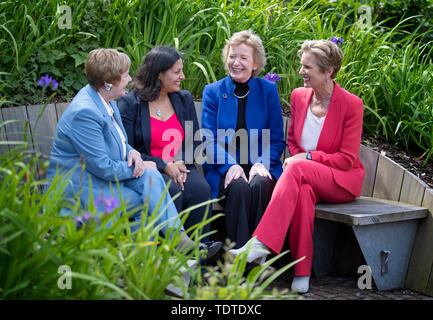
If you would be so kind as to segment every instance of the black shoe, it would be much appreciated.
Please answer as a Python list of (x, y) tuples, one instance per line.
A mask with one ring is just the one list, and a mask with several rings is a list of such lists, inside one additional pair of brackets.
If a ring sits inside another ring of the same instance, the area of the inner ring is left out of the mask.
[(222, 246), (222, 242), (218, 241), (214, 242), (215, 241), (206, 241), (208, 242), (199, 243), (199, 249), (202, 250), (207, 250), (207, 253), (204, 259), (208, 259), (212, 257), (220, 250)]

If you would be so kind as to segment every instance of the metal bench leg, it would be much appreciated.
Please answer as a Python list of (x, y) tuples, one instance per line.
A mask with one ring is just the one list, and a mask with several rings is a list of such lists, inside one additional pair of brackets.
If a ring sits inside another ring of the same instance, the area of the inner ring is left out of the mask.
[(387, 290), (404, 287), (405, 279), (418, 224), (417, 220), (404, 221), (388, 223), (381, 223), (373, 225), (357, 226), (352, 226), (357, 240), (364, 257), (372, 272), (372, 276), (378, 290)]
[(334, 252), (335, 242), (337, 231), (337, 223), (335, 222), (325, 220), (316, 218), (314, 224), (313, 243), (314, 249), (314, 253), (312, 267), (314, 273), (316, 277), (320, 277), (328, 274), (331, 272)]

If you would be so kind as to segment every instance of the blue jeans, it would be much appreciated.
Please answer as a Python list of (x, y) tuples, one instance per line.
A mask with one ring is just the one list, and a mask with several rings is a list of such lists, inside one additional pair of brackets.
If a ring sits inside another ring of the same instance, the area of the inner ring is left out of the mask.
[[(140, 178), (135, 178), (125, 181), (125, 193), (123, 196), (129, 207), (143, 205), (147, 197), (149, 197), (149, 201), (148, 214), (151, 214), (159, 202), (166, 187), (164, 180), (159, 172), (153, 169), (147, 169)], [(182, 232), (184, 229), (178, 216), (178, 212), (168, 191), (167, 192), (162, 201), (157, 223), (160, 224), (168, 220), (168, 224), (161, 230), (165, 235), (167, 227), (181, 228)], [(131, 232), (135, 232), (139, 228), (141, 213), (141, 211), (131, 216), (130, 220), (132, 224), (131, 228)]]

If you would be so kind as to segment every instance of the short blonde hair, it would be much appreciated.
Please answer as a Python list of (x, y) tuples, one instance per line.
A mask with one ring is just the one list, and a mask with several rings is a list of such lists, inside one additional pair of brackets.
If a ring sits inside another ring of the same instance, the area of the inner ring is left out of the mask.
[(111, 83), (116, 85), (120, 82), (122, 73), (124, 73), (129, 70), (130, 64), (130, 58), (125, 54), (114, 49), (101, 48), (90, 51), (85, 66), (85, 71), (88, 82), (96, 90), (104, 86), (104, 82)]
[(343, 56), (341, 48), (337, 45), (331, 41), (327, 40), (306, 40), (303, 44), (299, 52), (300, 55), (305, 52), (309, 52), (313, 54), (316, 58), (317, 64), (320, 70), (324, 72), (333, 67), (333, 71), (330, 78), (334, 79), (341, 67)]
[(254, 77), (258, 76), (264, 68), (266, 64), (266, 57), (264, 48), (260, 37), (249, 30), (244, 30), (233, 34), (231, 38), (227, 41), (225, 46), (222, 51), (222, 57), (225, 69), (228, 72), (227, 60), (229, 51), (231, 46), (237, 46), (235, 45), (245, 44), (253, 48), (254, 53), (253, 56), (254, 62), (258, 66), (256, 70), (253, 70), (252, 75)]

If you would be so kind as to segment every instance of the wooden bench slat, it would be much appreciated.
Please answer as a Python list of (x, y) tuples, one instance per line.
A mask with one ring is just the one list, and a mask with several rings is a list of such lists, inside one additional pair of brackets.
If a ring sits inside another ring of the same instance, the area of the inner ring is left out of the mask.
[(377, 167), (376, 176), (373, 194), (374, 198), (386, 199), (395, 201), (399, 200), (403, 178), (404, 172), (404, 168), (402, 167), (392, 160), (381, 155), (379, 155), (378, 165)]
[(350, 203), (336, 204), (320, 203), (316, 205), (316, 217), (322, 219), (344, 223), (350, 225), (366, 225), (392, 222), (409, 220), (423, 218), (427, 216), (428, 210), (425, 208), (397, 202), (378, 199), (374, 199), (365, 197), (361, 197)]
[(361, 144), (360, 149), (359, 156), (365, 170), (365, 174), (363, 183), (362, 188), (361, 195), (371, 197), (373, 193), (374, 186), (376, 175), (376, 171), (378, 163), (379, 153)]
[(415, 240), (412, 252), (412, 256), (409, 264), (407, 277), (405, 285), (409, 289), (433, 296), (433, 255), (431, 247), (433, 243), (433, 189), (426, 189), (423, 202), (423, 206), (430, 210), (428, 217), (420, 223), (418, 231)]
[[(6, 133), (6, 128), (5, 126), (1, 126), (0, 129), (0, 141), (5, 142), (7, 142), (8, 141)], [(5, 153), (9, 151), (9, 148), (7, 144), (0, 144), (0, 155)], [(0, 122), (3, 123), (4, 121), (2, 112), (3, 108), (0, 108)]]
[(33, 140), (33, 145), (35, 150), (39, 152), (44, 156), (49, 157), (54, 139), (56, 130), (57, 121), (57, 117), (54, 103), (46, 105), (38, 105), (28, 106), (27, 109), (30, 124)]
[[(25, 123), (28, 119), (25, 105), (20, 107), (2, 108), (3, 119), (4, 121), (13, 120), (17, 121), (10, 123), (5, 126), (7, 139), (9, 141), (14, 141), (19, 142), (24, 140), (24, 131)], [(31, 139), (30, 128), (27, 128), (27, 141), (29, 144), (29, 151), (33, 152), (33, 145)], [(17, 145), (15, 144), (10, 144), (8, 149), (14, 149)]]
[(202, 101), (194, 101), (195, 108), (198, 120), (199, 126), (201, 129), (201, 117), (202, 105)]
[(57, 122), (59, 121), (61, 116), (66, 109), (69, 105), (71, 103), (56, 103), (55, 105), (57, 117)]
[(400, 198), (399, 201), (415, 205), (421, 206), (423, 199), (425, 191), (428, 187), (428, 185), (419, 179), (413, 174), (408, 171), (405, 171), (403, 181)]
[(290, 156), (287, 145), (287, 135), (290, 122), (290, 118), (284, 117), (283, 120), (283, 129), (284, 133), (285, 145), (283, 152), (281, 156), (281, 160), (283, 163), (285, 159)]

